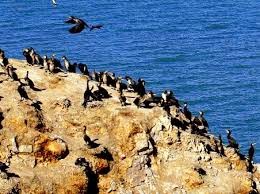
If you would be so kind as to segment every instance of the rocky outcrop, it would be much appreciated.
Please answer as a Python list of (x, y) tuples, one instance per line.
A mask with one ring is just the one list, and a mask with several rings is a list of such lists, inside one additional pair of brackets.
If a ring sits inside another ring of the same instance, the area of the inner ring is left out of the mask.
[[(253, 173), (247, 172), (248, 162), (232, 148), (224, 147), (225, 155), (219, 153), (218, 139), (213, 135), (207, 133), (201, 134), (193, 133), (192, 128), (187, 124), (189, 122), (176, 106), (171, 107), (170, 114), (164, 111), (161, 107), (145, 108), (138, 108), (132, 103), (136, 96), (133, 92), (123, 92), (130, 104), (122, 107), (118, 98), (117, 91), (109, 87), (104, 86), (112, 97), (101, 101), (88, 103), (87, 108), (81, 106), (88, 76), (62, 72), (51, 74), (36, 66), (29, 66), (23, 61), (9, 59), (10, 63), (16, 68), (16, 72), (19, 78), (23, 78), (28, 70), (38, 91), (25, 87), (30, 100), (21, 100), (17, 91), (18, 83), (12, 80), (0, 68), (0, 161), (8, 167), (0, 172), (0, 193), (6, 194), (11, 193), (107, 193), (162, 193), (231, 193), (248, 193), (253, 189), (252, 185), (253, 181), (259, 189), (260, 178), (259, 165), (254, 165)], [(185, 129), (174, 125), (176, 120), (187, 123)], [(86, 144), (84, 137), (86, 133), (92, 142), (94, 142), (92, 146)], [(90, 87), (97, 88), (97, 82), (90, 80)]]

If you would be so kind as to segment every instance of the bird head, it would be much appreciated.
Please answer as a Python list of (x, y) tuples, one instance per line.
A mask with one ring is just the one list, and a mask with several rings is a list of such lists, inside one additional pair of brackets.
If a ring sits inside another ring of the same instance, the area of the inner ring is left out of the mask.
[(226, 129), (226, 132), (229, 134), (231, 134), (231, 129)]
[(202, 112), (201, 110), (199, 113), (200, 116), (203, 116), (204, 114), (203, 110)]
[(71, 19), (75, 19), (75, 16), (70, 16), (67, 18)]

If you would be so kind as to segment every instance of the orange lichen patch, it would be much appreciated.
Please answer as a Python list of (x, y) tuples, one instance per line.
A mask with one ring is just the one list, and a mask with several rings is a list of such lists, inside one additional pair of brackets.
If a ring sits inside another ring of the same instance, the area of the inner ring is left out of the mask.
[(95, 164), (94, 168), (97, 173), (101, 174), (105, 174), (109, 172), (110, 168), (109, 164), (107, 160), (99, 159)]
[(34, 144), (36, 144), (36, 149), (35, 156), (38, 162), (51, 161), (57, 161), (57, 160), (65, 158), (68, 154), (69, 151), (68, 150), (67, 144), (62, 140), (57, 138), (58, 139), (49, 140), (51, 139), (40, 140)]

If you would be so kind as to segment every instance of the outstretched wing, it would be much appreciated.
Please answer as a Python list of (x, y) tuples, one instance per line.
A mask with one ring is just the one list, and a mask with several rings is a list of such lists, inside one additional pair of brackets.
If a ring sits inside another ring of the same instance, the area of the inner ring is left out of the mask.
[(78, 19), (78, 24), (86, 25), (84, 26), (88, 28), (90, 27), (84, 20), (80, 19)]
[(65, 23), (72, 24), (76, 24), (76, 22), (73, 18), (69, 18), (69, 19), (65, 21)]
[(70, 29), (69, 30), (70, 33), (79, 33), (86, 27), (84, 25), (80, 24), (81, 25), (76, 25)]

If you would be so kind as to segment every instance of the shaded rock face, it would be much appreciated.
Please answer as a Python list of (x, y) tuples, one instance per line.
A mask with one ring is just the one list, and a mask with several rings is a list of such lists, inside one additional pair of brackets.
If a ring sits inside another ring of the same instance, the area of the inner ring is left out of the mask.
[[(25, 88), (30, 100), (21, 101), (17, 90), (18, 82), (10, 79), (5, 75), (4, 71), (0, 69), (0, 162), (4, 163), (8, 168), (0, 171), (0, 193), (47, 193), (120, 193), (124, 194), (143, 193), (215, 193), (248, 193), (253, 190), (252, 185), (253, 180), (258, 190), (260, 177), (259, 166), (254, 164), (252, 173), (247, 172), (248, 162), (240, 157), (235, 150), (224, 146), (225, 156), (221, 156), (216, 150), (216, 137), (207, 133), (201, 134), (193, 134), (189, 121), (178, 108), (173, 106), (167, 114), (161, 107), (146, 108), (137, 108), (132, 101), (137, 97), (135, 93), (123, 91), (130, 105), (122, 107), (118, 98), (117, 92), (109, 86), (103, 86), (108, 92), (111, 98), (96, 102), (89, 102), (86, 109), (81, 106), (86, 85), (87, 76), (61, 72), (56, 74), (50, 74), (35, 66), (27, 66), (24, 62), (10, 59), (10, 63), (16, 68), (16, 72), (19, 78), (24, 76), (28, 70), (36, 88), (42, 88), (36, 91), (28, 87)], [(88, 146), (84, 140), (84, 133), (88, 135), (96, 147)], [(97, 90), (97, 82), (90, 80), (90, 86)], [(84, 158), (85, 163), (75, 164), (78, 158)]]
[(2, 122), (4, 119), (3, 113), (1, 111), (0, 114), (0, 129), (2, 129), (3, 128), (2, 123)]

